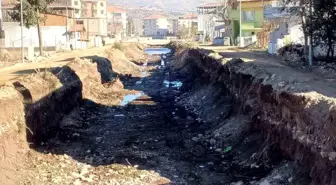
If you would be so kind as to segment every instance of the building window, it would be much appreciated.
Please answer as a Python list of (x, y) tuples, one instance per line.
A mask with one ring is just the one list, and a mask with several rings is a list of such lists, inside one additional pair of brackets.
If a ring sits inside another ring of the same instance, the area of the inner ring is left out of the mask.
[(255, 11), (244, 11), (243, 14), (244, 21), (254, 21), (255, 19)]
[(78, 1), (74, 1), (74, 5), (78, 5)]
[(104, 7), (104, 3), (102, 2), (100, 3), (101, 7)]
[(78, 8), (77, 10), (76, 8), (75, 13), (78, 14), (79, 12)]
[(83, 20), (76, 20), (76, 24), (83, 24)]
[(101, 14), (104, 14), (104, 10), (101, 10)]

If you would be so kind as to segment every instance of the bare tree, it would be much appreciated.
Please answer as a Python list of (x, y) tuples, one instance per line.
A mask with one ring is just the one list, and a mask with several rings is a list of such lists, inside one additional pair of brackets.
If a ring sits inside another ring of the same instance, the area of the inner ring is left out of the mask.
[(210, 41), (210, 36), (212, 36), (214, 32), (215, 23), (216, 15), (214, 14), (209, 14), (209, 15), (206, 19), (205, 21), (204, 19), (204, 26), (205, 30), (203, 31), (205, 31), (204, 36), (205, 41)]
[(238, 0), (220, 0), (221, 6), (220, 5), (218, 14), (222, 21), (223, 21), (225, 29), (225, 32), (226, 36), (229, 36), (231, 41), (233, 41), (233, 26), (231, 18), (229, 16), (229, 10), (230, 8), (235, 9), (237, 9), (239, 2), (238, 4)]
[[(289, 11), (292, 15), (297, 16), (299, 16), (301, 20), (303, 35), (304, 33), (304, 56), (307, 57), (308, 55), (308, 37), (310, 34), (308, 28), (309, 14), (308, 9), (310, 8), (306, 8), (311, 6), (311, 0), (281, 0), (280, 3), (282, 3), (283, 7), (282, 6), (282, 11)], [(299, 7), (298, 9), (289, 9), (291, 8), (287, 6), (289, 5), (293, 5)]]

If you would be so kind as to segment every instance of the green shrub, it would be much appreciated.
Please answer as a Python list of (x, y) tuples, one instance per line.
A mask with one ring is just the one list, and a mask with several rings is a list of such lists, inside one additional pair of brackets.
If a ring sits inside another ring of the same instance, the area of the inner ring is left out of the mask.
[(117, 49), (121, 51), (124, 51), (124, 47), (123, 43), (119, 42), (115, 42), (117, 43), (114, 43), (113, 48)]

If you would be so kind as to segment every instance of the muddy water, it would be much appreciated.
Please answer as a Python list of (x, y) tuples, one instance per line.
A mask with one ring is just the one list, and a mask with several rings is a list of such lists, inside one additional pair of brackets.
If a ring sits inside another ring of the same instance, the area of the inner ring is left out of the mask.
[[(167, 48), (147, 48), (144, 50), (146, 54), (153, 55), (160, 55), (161, 60), (160, 65), (161, 65), (160, 68), (164, 68), (165, 64), (165, 60), (167, 59), (167, 56), (165, 56), (171, 52), (171, 50)], [(139, 93), (135, 94), (129, 94), (124, 96), (122, 101), (120, 105), (123, 106), (124, 106), (135, 100), (145, 94), (142, 92)], [(148, 73), (146, 68), (148, 64), (148, 61), (141, 66), (141, 79), (137, 81), (136, 80), (136, 85), (141, 85), (143, 81), (143, 80), (147, 75)], [(173, 86), (171, 87), (175, 87), (179, 89), (182, 85), (182, 82), (176, 81), (170, 82), (166, 80), (164, 80), (164, 83), (166, 87)]]

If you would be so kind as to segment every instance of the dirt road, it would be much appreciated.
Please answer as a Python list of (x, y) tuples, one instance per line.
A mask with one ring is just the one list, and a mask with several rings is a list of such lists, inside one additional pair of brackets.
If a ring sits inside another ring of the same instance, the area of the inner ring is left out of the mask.
[(251, 51), (240, 49), (227, 47), (209, 46), (203, 46), (201, 48), (216, 52), (221, 55), (224, 59), (230, 60), (233, 58), (241, 58), (246, 63), (251, 63), (251, 66), (256, 65), (262, 69), (266, 72), (274, 76), (278, 83), (282, 83), (286, 81), (290, 83), (295, 84), (295, 87), (299, 87), (298, 92), (302, 93), (312, 92), (314, 91), (323, 95), (331, 97), (336, 97), (336, 93), (335, 78), (327, 78), (319, 73), (315, 73), (315, 71), (297, 69), (287, 65), (285, 62), (275, 56), (269, 54), (263, 51)]
[(112, 46), (104, 46), (106, 47), (102, 47), (96, 48), (71, 51), (58, 53), (53, 54), (49, 59), (45, 59), (43, 62), (29, 63), (19, 63), (12, 66), (7, 67), (3, 68), (0, 69), (0, 85), (8, 81), (10, 81), (20, 77), (34, 73), (38, 71), (50, 70), (52, 68), (61, 66), (65, 65), (77, 57), (79, 58), (83, 58), (96, 55), (103, 56), (104, 56), (104, 52), (106, 48), (110, 47)]

